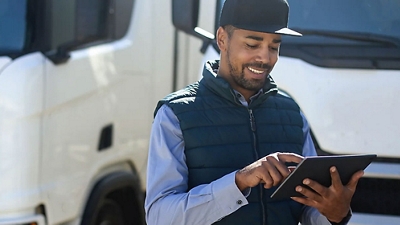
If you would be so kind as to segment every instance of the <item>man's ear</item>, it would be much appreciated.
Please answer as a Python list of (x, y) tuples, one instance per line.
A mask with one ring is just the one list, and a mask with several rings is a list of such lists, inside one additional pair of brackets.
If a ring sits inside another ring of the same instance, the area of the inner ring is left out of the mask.
[(222, 52), (226, 51), (228, 42), (228, 34), (224, 28), (223, 27), (219, 27), (217, 31), (216, 39), (217, 43), (218, 46), (221, 52)]

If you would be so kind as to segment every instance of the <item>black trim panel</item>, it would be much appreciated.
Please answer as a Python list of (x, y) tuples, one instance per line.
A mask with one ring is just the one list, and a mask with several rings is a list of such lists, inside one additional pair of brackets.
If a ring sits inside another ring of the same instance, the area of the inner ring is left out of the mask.
[(280, 50), (280, 55), (300, 59), (313, 65), (321, 67), (334, 68), (346, 68), (369, 69), (383, 69), (396, 70), (400, 69), (400, 48), (380, 46), (354, 46), (348, 45), (344, 46), (332, 45), (320, 45), (300, 44), (282, 43)]
[[(316, 149), (317, 154), (321, 156), (328, 155), (337, 155), (339, 154), (332, 153), (328, 151), (324, 150), (321, 149), (312, 131), (311, 130), (311, 135), (314, 145)], [(373, 162), (377, 162), (390, 163), (400, 164), (400, 158), (381, 157), (380, 158), (379, 154), (373, 161)]]
[(112, 146), (113, 134), (113, 125), (111, 124), (102, 128), (99, 141), (98, 147), (98, 151), (102, 151), (108, 149)]
[(366, 213), (384, 215), (389, 215), (400, 216), (399, 204), (400, 200), (399, 190), (400, 190), (400, 179), (385, 179), (365, 178), (361, 178), (358, 183), (356, 191), (352, 199), (351, 206), (353, 212)]

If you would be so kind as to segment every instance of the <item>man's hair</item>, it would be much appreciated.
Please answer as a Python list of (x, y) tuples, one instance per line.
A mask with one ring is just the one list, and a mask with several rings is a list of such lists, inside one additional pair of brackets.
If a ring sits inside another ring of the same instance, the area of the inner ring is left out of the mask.
[(234, 31), (234, 30), (238, 29), (237, 28), (231, 25), (226, 25), (222, 27), (224, 28), (223, 29), (227, 32), (229, 40), (232, 36)]

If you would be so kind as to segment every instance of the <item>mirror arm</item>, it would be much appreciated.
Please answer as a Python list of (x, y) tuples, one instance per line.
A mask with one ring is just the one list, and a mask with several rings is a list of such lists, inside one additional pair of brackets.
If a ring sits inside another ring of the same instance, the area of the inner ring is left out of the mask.
[(64, 48), (60, 47), (55, 51), (51, 51), (44, 54), (46, 57), (56, 65), (64, 64), (65, 63), (69, 60), (71, 56), (68, 50)]

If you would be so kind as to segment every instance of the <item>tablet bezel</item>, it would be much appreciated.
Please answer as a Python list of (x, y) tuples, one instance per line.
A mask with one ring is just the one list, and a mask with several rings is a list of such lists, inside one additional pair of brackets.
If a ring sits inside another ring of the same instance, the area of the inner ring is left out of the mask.
[(270, 197), (273, 199), (279, 199), (293, 197), (302, 197), (303, 195), (295, 190), (296, 187), (300, 185), (304, 187), (309, 188), (308, 186), (302, 184), (302, 182), (305, 178), (309, 178), (327, 187), (331, 186), (331, 178), (329, 170), (333, 165), (337, 168), (343, 184), (347, 184), (354, 173), (360, 170), (364, 170), (377, 156), (376, 154), (365, 154), (361, 155), (345, 155), (323, 156), (306, 157), (298, 164), (296, 168), (279, 186)]

